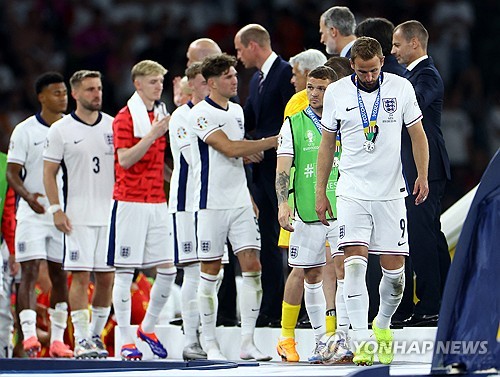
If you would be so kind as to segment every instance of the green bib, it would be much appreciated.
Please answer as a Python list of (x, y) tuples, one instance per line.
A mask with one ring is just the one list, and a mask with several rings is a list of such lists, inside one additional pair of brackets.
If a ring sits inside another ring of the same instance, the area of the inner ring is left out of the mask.
[[(295, 174), (293, 180), (293, 187), (295, 202), (295, 210), (302, 221), (306, 223), (315, 222), (319, 222), (315, 209), (315, 195), (317, 162), (318, 152), (321, 139), (321, 135), (311, 119), (303, 111), (294, 115), (289, 118), (291, 126), (294, 150), (294, 158)], [(326, 194), (331, 204), (334, 216), (336, 219), (336, 196), (335, 194), (338, 176), (338, 167), (333, 167), (328, 180)]]
[(3, 214), (4, 207), (8, 185), (6, 176), (7, 164), (7, 155), (3, 153), (0, 152), (0, 221), (1, 221)]

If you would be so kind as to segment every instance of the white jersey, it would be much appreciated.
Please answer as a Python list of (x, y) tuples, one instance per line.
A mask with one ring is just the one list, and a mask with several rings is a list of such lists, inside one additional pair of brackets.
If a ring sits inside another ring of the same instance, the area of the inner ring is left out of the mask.
[(193, 174), (195, 185), (195, 196), (194, 200), (195, 210), (202, 209), (226, 209), (237, 208), (252, 205), (246, 179), (242, 158), (229, 158), (216, 150), (205, 142), (210, 135), (218, 130), (222, 130), (230, 140), (244, 140), (244, 119), (243, 110), (240, 105), (230, 102), (226, 110), (208, 98), (193, 107), (190, 112), (189, 119)]
[(170, 183), (169, 204), (169, 213), (174, 213), (182, 211), (193, 211), (194, 203), (193, 194), (194, 196), (194, 185), (191, 166), (184, 156), (187, 154), (191, 156), (189, 131), (189, 112), (194, 105), (190, 102), (178, 108), (172, 113), (169, 125), (169, 138), (171, 151), (173, 156), (174, 165)]
[(114, 181), (114, 157), (112, 123), (113, 117), (101, 112), (98, 119), (94, 125), (89, 125), (81, 121), (75, 114), (71, 113), (53, 124), (48, 132), (46, 145), (43, 155), (44, 160), (61, 164), (64, 173), (65, 195), (65, 211), (73, 225), (101, 226), (109, 224), (109, 217)]
[[(363, 147), (365, 139), (359, 107), (356, 86), (352, 76), (346, 77), (328, 86), (325, 93), (322, 123), (325, 131), (332, 132), (340, 130), (342, 147), (339, 169), (339, 178), (336, 192), (338, 196), (344, 196), (364, 200), (391, 200), (408, 196), (402, 172), (401, 153), (401, 138), (402, 126), (410, 127), (420, 120), (422, 116), (412, 84), (406, 79), (390, 73), (383, 73), (380, 89), (380, 106), (377, 119), (379, 130), (375, 143), (375, 148), (373, 152), (367, 152)], [(378, 90), (367, 92), (360, 88), (360, 92), (368, 117), (370, 117)]]
[(294, 157), (294, 149), (293, 138), (290, 121), (288, 117), (287, 117), (284, 122), (281, 128), (280, 133), (280, 141), (277, 150), (277, 157)]
[[(28, 118), (16, 126), (11, 136), (7, 160), (10, 163), (14, 163), (23, 166), (22, 177), (25, 188), (31, 193), (40, 193), (45, 195), (45, 191), (43, 183), (43, 161), (42, 157), (49, 126), (38, 113)], [(32, 210), (27, 202), (21, 198), (18, 205), (16, 215), (17, 221), (24, 221), (42, 223), (53, 225), (53, 219), (50, 213), (38, 214)], [(63, 203), (62, 190), (62, 173), (60, 172), (57, 177), (60, 202)], [(48, 209), (49, 203), (45, 196), (38, 198), (38, 202)]]

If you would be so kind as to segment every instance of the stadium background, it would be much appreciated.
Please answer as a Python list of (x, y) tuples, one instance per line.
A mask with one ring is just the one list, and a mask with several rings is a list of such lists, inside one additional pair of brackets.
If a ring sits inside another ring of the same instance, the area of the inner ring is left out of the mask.
[[(248, 23), (260, 23), (270, 31), (274, 51), (286, 59), (307, 48), (325, 49), (319, 42), (319, 15), (333, 5), (346, 5), (354, 12), (358, 23), (367, 17), (385, 17), (396, 24), (409, 19), (417, 19), (425, 25), (430, 34), (429, 51), (444, 79), (446, 91), (442, 126), (451, 160), (453, 177), (443, 204), (444, 210), (477, 184), (490, 158), (500, 145), (500, 70), (495, 66), (500, 59), (500, 2), (496, 0), (471, 1), (463, 0), (364, 0), (342, 1), (307, 0), (194, 0), (181, 2), (177, 0), (93, 0), (84, 2), (75, 0), (0, 0), (0, 150), (6, 151), (10, 134), (15, 125), (39, 108), (33, 89), (34, 78), (46, 70), (56, 70), (68, 77), (78, 69), (96, 69), (104, 74), (104, 110), (113, 116), (126, 102), (133, 90), (129, 75), (131, 66), (141, 59), (154, 59), (168, 68), (164, 97), (170, 112), (173, 108), (171, 80), (182, 74), (186, 63), (186, 50), (191, 41), (200, 37), (209, 37), (218, 42), (223, 51), (234, 54), (233, 38), (238, 29)], [(251, 71), (240, 66), (240, 99), (244, 102)], [(69, 111), (75, 104), (70, 100)]]

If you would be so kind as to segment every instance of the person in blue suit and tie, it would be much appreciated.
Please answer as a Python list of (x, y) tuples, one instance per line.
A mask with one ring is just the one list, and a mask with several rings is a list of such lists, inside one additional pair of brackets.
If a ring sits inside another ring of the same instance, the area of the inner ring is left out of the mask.
[[(234, 39), (235, 48), (238, 58), (246, 68), (257, 68), (249, 83), (249, 94), (244, 107), (246, 133), (256, 139), (277, 135), (282, 125), (284, 109), (288, 101), (295, 92), (294, 87), (290, 81), (292, 77), (292, 67), (272, 50), (270, 36), (265, 28), (257, 24), (249, 24), (238, 31)], [(280, 327), (281, 305), (284, 289), (284, 278), (283, 257), (278, 247), (279, 224), (277, 220), (278, 210), (275, 188), (276, 150), (272, 149), (264, 152), (262, 161), (253, 164), (252, 196), (260, 211), (258, 220), (261, 234), (261, 255), (263, 295), (260, 315), (257, 321), (257, 326), (267, 326), (271, 324)]]
[[(416, 294), (419, 300), (414, 309), (413, 316), (402, 323), (411, 326), (423, 326), (436, 325), (437, 323), (443, 289), (450, 264), (450, 257), (446, 240), (441, 230), (440, 216), (441, 212), (441, 202), (447, 182), (450, 178), (450, 165), (441, 128), (441, 116), (443, 103), (444, 87), (442, 79), (431, 58), (427, 54), (428, 32), (420, 22), (411, 19), (394, 28), (392, 53), (400, 64), (406, 65), (405, 77), (414, 85), (418, 103), (423, 113), (423, 125), (428, 139), (430, 159), (429, 166), (429, 194), (426, 202), (419, 206), (414, 206), (414, 195), (409, 195), (406, 199), (410, 253), (411, 262), (416, 276)], [(403, 131), (402, 140), (402, 163), (408, 186), (412, 187), (416, 178), (416, 171), (408, 132)]]

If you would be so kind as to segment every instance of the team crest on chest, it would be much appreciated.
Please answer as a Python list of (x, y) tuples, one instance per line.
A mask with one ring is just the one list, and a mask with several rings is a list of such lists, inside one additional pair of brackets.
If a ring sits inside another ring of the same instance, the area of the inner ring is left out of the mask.
[(382, 101), (383, 107), (386, 112), (390, 114), (394, 113), (397, 109), (397, 102), (396, 98), (383, 98)]
[(109, 149), (106, 153), (107, 155), (110, 154), (112, 155), (114, 153), (113, 138), (113, 133), (104, 133), (104, 139), (105, 143), (109, 148)]
[(203, 130), (207, 128), (208, 126), (208, 122), (206, 118), (201, 116), (197, 118), (197, 127), (201, 130)]

